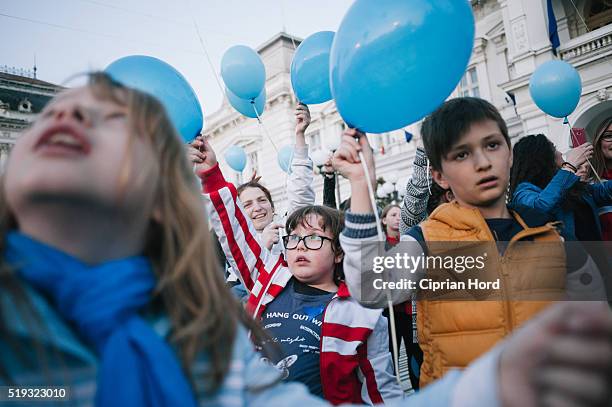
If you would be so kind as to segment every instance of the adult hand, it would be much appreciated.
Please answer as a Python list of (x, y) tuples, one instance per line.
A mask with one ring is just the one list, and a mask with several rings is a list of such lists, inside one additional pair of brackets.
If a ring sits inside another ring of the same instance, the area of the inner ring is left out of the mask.
[(593, 156), (593, 146), (589, 142), (577, 147), (570, 150), (566, 153), (566, 161), (571, 164), (576, 168), (578, 168)]
[(610, 405), (612, 390), (609, 385), (612, 371), (612, 316), (606, 304), (594, 302), (566, 302), (553, 305), (538, 315), (509, 337), (500, 358), (499, 382), (502, 406), (599, 406)]

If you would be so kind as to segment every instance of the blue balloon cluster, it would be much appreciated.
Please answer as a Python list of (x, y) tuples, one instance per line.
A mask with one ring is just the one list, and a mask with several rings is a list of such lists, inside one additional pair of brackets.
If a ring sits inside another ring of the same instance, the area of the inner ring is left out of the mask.
[[(240, 113), (251, 118), (255, 118), (263, 113), (266, 98), (265, 89), (265, 68), (259, 54), (249, 47), (242, 45), (237, 45), (230, 48), (224, 53), (221, 63), (221, 74), (226, 86), (226, 93), (229, 103)], [(257, 114), (254, 113), (257, 108)]]
[(529, 88), (532, 99), (541, 110), (554, 117), (563, 118), (571, 114), (575, 109), (579, 102), (582, 90), (581, 78), (576, 70), (573, 66), (566, 62), (558, 60), (553, 60), (545, 63), (538, 67), (530, 79)]
[(291, 66), (291, 84), (297, 99), (304, 104), (316, 104), (326, 102), (332, 99), (329, 78), (329, 65), (331, 48), (334, 37), (334, 32), (328, 31), (322, 31), (311, 35), (302, 42), (297, 49), (294, 55)]
[(227, 164), (234, 170), (238, 172), (242, 172), (246, 165), (247, 158), (243, 148), (239, 146), (234, 146), (229, 147), (225, 152), (224, 157)]
[(462, 77), (469, 61), (474, 41), (474, 19), (469, 2), (460, 0), (356, 0), (343, 19), (333, 41), (330, 57), (330, 76), (331, 90), (339, 112), (348, 125), (366, 132), (379, 133), (398, 129), (417, 121), (437, 108), (453, 91)]
[(238, 97), (249, 100), (256, 98), (261, 92), (265, 83), (265, 68), (259, 55), (252, 48), (242, 45), (237, 45), (230, 48), (224, 53), (221, 63), (221, 75), (227, 87)]
[(125, 86), (133, 88), (149, 94), (155, 97), (162, 103), (169, 117), (182, 139), (186, 142), (190, 142), (202, 131), (204, 120), (201, 106), (194, 91), (185, 78), (174, 68), (165, 62), (151, 56), (134, 55), (121, 58), (110, 64), (105, 71), (111, 78)]
[(260, 95), (253, 100), (249, 100), (240, 98), (228, 89), (226, 87), (226, 93), (229, 103), (240, 113), (247, 117), (252, 118), (256, 118), (262, 115), (265, 107), (266, 97), (266, 93), (265, 88), (261, 91)]

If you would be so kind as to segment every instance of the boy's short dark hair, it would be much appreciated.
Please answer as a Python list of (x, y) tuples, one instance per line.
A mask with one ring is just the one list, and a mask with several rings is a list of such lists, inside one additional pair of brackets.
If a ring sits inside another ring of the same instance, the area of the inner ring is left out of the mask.
[(434, 170), (441, 171), (443, 158), (469, 129), (474, 124), (488, 119), (496, 122), (510, 149), (511, 145), (506, 124), (499, 112), (490, 102), (479, 98), (471, 97), (462, 97), (453, 99), (447, 101), (425, 119), (422, 124), (421, 132), (426, 153)]
[[(332, 245), (335, 253), (344, 253), (340, 241), (340, 235), (344, 227), (344, 217), (341, 211), (325, 206), (317, 205), (309, 205), (300, 208), (291, 213), (287, 219), (285, 227), (287, 234), (291, 234), (299, 225), (306, 227), (319, 227), (325, 231), (330, 231), (333, 237)], [(337, 283), (344, 279), (342, 262), (336, 264), (334, 275), (334, 279)], [(319, 225), (310, 225), (308, 222), (308, 215), (315, 215), (319, 216), (321, 221)]]

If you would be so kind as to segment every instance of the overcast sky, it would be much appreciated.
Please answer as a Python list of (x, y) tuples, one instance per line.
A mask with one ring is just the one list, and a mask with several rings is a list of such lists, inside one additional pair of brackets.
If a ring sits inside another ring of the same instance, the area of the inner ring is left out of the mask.
[(322, 30), (336, 31), (352, 0), (310, 0), (306, 1), (284, 0), (0, 0), (0, 64), (23, 68), (32, 68), (35, 57), (39, 79), (61, 84), (74, 74), (102, 68), (122, 56), (140, 54), (155, 56), (173, 65), (189, 80), (199, 97), (206, 116), (221, 106), (222, 96), (198, 39), (192, 16), (196, 21), (217, 74), (220, 69), (220, 61), (225, 49), (240, 43), (255, 48), (283, 29), (301, 38)]

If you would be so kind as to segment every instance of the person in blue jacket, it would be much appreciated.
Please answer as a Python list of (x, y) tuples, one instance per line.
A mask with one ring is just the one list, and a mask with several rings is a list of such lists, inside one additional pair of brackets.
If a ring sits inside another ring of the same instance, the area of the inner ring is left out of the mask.
[(593, 146), (587, 143), (568, 151), (564, 160), (562, 155), (544, 134), (526, 136), (518, 141), (513, 148), (513, 164), (511, 172), (510, 194), (513, 206), (524, 206), (537, 209), (562, 222), (566, 238), (583, 241), (602, 241), (602, 234), (597, 208), (612, 203), (612, 184), (608, 181), (602, 183), (590, 184), (583, 182), (577, 172), (593, 154)]

